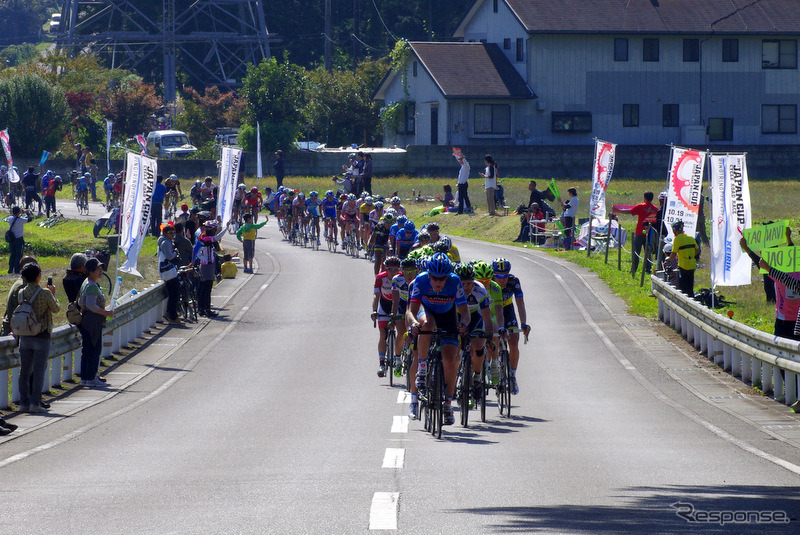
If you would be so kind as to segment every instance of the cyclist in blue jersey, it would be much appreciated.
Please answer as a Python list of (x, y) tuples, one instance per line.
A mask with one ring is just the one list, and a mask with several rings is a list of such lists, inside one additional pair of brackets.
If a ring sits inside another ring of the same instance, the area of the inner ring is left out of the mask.
[[(527, 337), (531, 329), (526, 323), (527, 318), (524, 298), (519, 279), (510, 273), (511, 262), (504, 258), (497, 258), (492, 263), (493, 273), (493, 279), (501, 288), (503, 304), (503, 315), (505, 326), (509, 333), (508, 337), (509, 349), (509, 358), (511, 369), (511, 386), (512, 394), (517, 395), (519, 390), (516, 378), (516, 372), (519, 360), (519, 334), (521, 330)], [(514, 308), (514, 304), (516, 302), (521, 329)]]
[(325, 199), (321, 203), (323, 219), (325, 220), (326, 236), (329, 228), (333, 228), (333, 236), (336, 245), (338, 245), (338, 234), (336, 222), (337, 220), (337, 210), (338, 202), (332, 190), (327, 190), (325, 195)]
[(106, 195), (106, 201), (109, 206), (114, 197), (113, 188), (114, 190), (115, 176), (113, 173), (109, 173), (107, 177), (103, 181), (103, 188)]
[(398, 230), (395, 236), (395, 254), (402, 259), (407, 256), (417, 238), (417, 232), (415, 229), (415, 225), (412, 220), (407, 220), (404, 224), (402, 229)]
[(319, 216), (320, 218), (319, 207), (324, 202), (319, 199), (318, 191), (312, 190), (309, 195), (309, 197), (305, 202), (306, 210), (317, 233), (317, 244), (320, 245), (320, 229)]
[[(459, 332), (466, 333), (468, 325), (469, 313), (466, 297), (460, 279), (452, 271), (452, 263), (445, 254), (438, 253), (433, 255), (427, 263), (427, 270), (416, 277), (410, 292), (406, 321), (413, 334), (417, 334), (421, 331), (444, 330), (447, 334), (441, 337), (441, 350), (444, 372), (446, 401), (443, 411), (444, 425), (452, 425), (455, 421), (451, 402), (455, 386), (458, 367)], [(416, 378), (416, 384), (418, 388), (424, 385), (427, 374), (427, 358), (432, 336), (426, 334), (418, 336), (418, 368)], [(412, 404), (417, 402), (412, 393)]]
[(399, 230), (403, 229), (405, 224), (408, 219), (405, 215), (400, 215), (395, 211), (391, 211), (395, 216), (395, 222), (390, 228), (389, 233), (389, 237), (390, 251), (394, 252), (396, 249), (395, 239), (396, 235)]

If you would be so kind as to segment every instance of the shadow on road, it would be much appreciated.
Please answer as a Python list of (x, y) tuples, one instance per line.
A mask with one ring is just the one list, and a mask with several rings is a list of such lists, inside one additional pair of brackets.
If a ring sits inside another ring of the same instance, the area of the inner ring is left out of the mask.
[(483, 527), (486, 533), (525, 533), (548, 532), (588, 534), (636, 534), (647, 533), (692, 534), (696, 533), (711, 534), (735, 533), (783, 534), (800, 532), (800, 487), (733, 486), (690, 486), (634, 487), (620, 489), (615, 497), (627, 500), (630, 506), (551, 505), (547, 506), (479, 508), (450, 510), (451, 513), (491, 517)]

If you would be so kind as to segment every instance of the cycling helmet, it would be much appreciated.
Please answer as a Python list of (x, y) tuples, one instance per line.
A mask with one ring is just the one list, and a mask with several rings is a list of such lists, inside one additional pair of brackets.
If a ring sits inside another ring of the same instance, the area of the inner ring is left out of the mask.
[(393, 222), (395, 218), (393, 213), (387, 211), (386, 214), (385, 212), (382, 219), (388, 222)]
[(378, 201), (374, 203), (374, 208), (377, 210), (382, 210), (384, 205), (382, 202)]
[(348, 155), (348, 159), (356, 159), (356, 154), (352, 153)]
[(672, 243), (666, 243), (663, 248), (663, 253), (666, 254), (670, 254), (673, 252), (673, 248)]
[(246, 189), (246, 185), (244, 184), (239, 184), (238, 187), (238, 189), (244, 190)]
[(390, 207), (385, 210), (386, 215), (387, 214), (391, 214), (395, 219), (397, 216), (397, 211)]
[(421, 230), (418, 235), (417, 237), (418, 241), (427, 241), (429, 242), (431, 238), (430, 234), (425, 230)]
[(347, 200), (350, 201), (355, 201), (356, 197), (353, 193), (347, 195)]
[(195, 186), (199, 186), (203, 184), (202, 183), (200, 180), (196, 180), (195, 182)]
[(435, 222), (431, 222), (427, 224), (426, 227), (429, 230), (439, 230), (439, 224)]
[(207, 221), (203, 224), (204, 228), (211, 230), (212, 229), (216, 229), (217, 225), (216, 221), (212, 219)]
[(447, 248), (448, 252), (452, 247), (452, 243), (451, 239), (447, 236), (440, 236), (440, 237), (439, 241), (443, 243)]
[(325, 197), (328, 198), (334, 198), (334, 194), (332, 190), (327, 190), (325, 194)]
[(305, 194), (303, 192), (299, 192), (298, 194), (298, 198), (302, 199), (305, 198)]
[(213, 178), (209, 176), (208, 176), (206, 177), (205, 178), (205, 182), (209, 183), (213, 181)]
[(494, 273), (492, 266), (487, 262), (482, 260), (478, 260), (473, 263), (473, 267), (476, 278), (480, 280), (486, 280), (491, 279)]
[(369, 194), (365, 191), (363, 191), (360, 195), (360, 196), (362, 199), (366, 199), (368, 195)]
[(109, 173), (107, 176), (107, 178), (113, 178), (115, 177), (114, 173)]
[(0, 170), (5, 171), (7, 171), (8, 167), (6, 165), (2, 165), (1, 167), (0, 165)]
[(316, 190), (312, 190), (309, 195), (313, 198), (317, 198), (318, 196), (318, 192)]
[(54, 180), (58, 182), (62, 181), (62, 177), (60, 175), (56, 175), (54, 178)]
[(659, 193), (658, 198), (660, 200), (666, 200), (668, 196), (668, 193), (665, 191), (663, 191)]
[(252, 186), (250, 191), (252, 192), (250, 193), (258, 193), (259, 190), (258, 189), (256, 186)]
[(184, 211), (188, 211), (189, 208), (187, 203), (182, 203), (181, 206), (181, 210)]
[(401, 201), (399, 197), (398, 196), (394, 196), (390, 199), (390, 203), (393, 204), (399, 204)]
[(469, 263), (457, 263), (454, 267), (454, 272), (458, 275), (460, 279), (465, 280), (475, 280), (475, 271), (473, 266)]
[(428, 274), (435, 276), (446, 276), (452, 272), (452, 263), (446, 254), (440, 253), (436, 253), (428, 260), (427, 264)]
[(403, 271), (412, 270), (416, 271), (417, 267), (417, 262), (416, 258), (412, 258), (410, 254), (406, 258), (401, 261), (400, 265)]
[(174, 180), (176, 180), (178, 178), (177, 175), (173, 174), (171, 174), (169, 178), (169, 179)]
[(91, 176), (91, 173), (87, 172), (83, 174), (84, 178), (89, 178), (90, 180)]
[(447, 245), (446, 243), (441, 240), (440, 240), (431, 245), (436, 252), (443, 253), (448, 253), (450, 249)]
[(685, 230), (684, 229), (684, 224), (682, 220), (678, 220), (680, 221), (675, 221), (672, 225), (672, 230), (676, 232)]
[(404, 226), (406, 221), (408, 221), (408, 219), (405, 215), (401, 215), (397, 217), (397, 224), (400, 226)]
[(371, 196), (367, 196), (364, 200), (365, 204), (370, 205), (374, 205), (374, 200)]
[(492, 268), (495, 273), (503, 274), (510, 273), (511, 265), (510, 261), (504, 258), (496, 258), (492, 263)]
[(390, 266), (393, 267), (400, 267), (401, 263), (400, 264), (400, 259), (396, 256), (390, 256), (384, 260), (384, 265), (388, 267)]
[(415, 229), (415, 225), (413, 221), (409, 220), (408, 220), (404, 223), (403, 228), (404, 230), (409, 233), (413, 232)]

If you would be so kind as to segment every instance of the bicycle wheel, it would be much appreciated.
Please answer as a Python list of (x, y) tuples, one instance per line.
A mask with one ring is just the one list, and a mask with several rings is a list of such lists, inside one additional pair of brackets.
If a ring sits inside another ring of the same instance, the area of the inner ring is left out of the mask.
[(486, 423), (486, 406), (487, 390), (486, 386), (488, 382), (487, 380), (489, 371), (488, 366), (488, 359), (484, 358), (481, 376), (481, 393), (479, 401), (480, 407), (481, 421)]
[(498, 391), (498, 406), (501, 416), (510, 417), (511, 407), (511, 396), (510, 373), (509, 355), (507, 349), (502, 349), (499, 351), (498, 358), (500, 359), (501, 375)]
[(113, 289), (111, 280), (107, 273), (103, 272), (102, 277), (99, 282), (100, 287), (105, 290), (105, 286), (103, 282), (104, 280), (106, 281), (108, 290), (106, 294), (108, 296), (112, 295), (112, 291)]
[(402, 357), (402, 370), (406, 377), (406, 389), (409, 393), (411, 390), (411, 384), (412, 378), (410, 372), (413, 361), (413, 353), (411, 348), (411, 344), (404, 346)]
[(389, 378), (389, 385), (393, 386), (395, 359), (394, 355), (395, 339), (396, 334), (393, 327), (389, 325), (386, 339), (386, 351), (385, 355), (386, 373)]
[(443, 409), (445, 393), (443, 366), (442, 362), (439, 357), (434, 368), (435, 370), (433, 387), (434, 391), (433, 399), (434, 405), (434, 417), (432, 433), (437, 439), (441, 438), (443, 422)]
[(461, 378), (461, 388), (458, 393), (459, 394), (461, 423), (462, 427), (468, 427), (469, 409), (470, 400), (472, 396), (472, 388), (471, 353), (468, 346), (466, 351), (462, 354), (462, 358), (460, 370)]

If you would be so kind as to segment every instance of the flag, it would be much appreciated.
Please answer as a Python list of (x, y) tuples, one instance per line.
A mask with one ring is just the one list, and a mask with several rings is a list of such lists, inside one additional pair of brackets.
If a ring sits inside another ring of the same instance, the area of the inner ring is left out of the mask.
[(219, 182), (219, 193), (217, 201), (217, 215), (221, 217), (221, 223), (224, 228), (231, 219), (235, 191), (237, 187), (238, 177), (241, 160), (242, 150), (230, 147), (223, 147), (222, 154)]
[(109, 120), (106, 120), (107, 132), (107, 173), (110, 173), (110, 154), (111, 142), (112, 136), (113, 122)]
[(548, 186), (548, 188), (553, 194), (556, 200), (562, 199), (561, 198), (561, 197), (557, 186), (554, 178), (551, 178), (551, 180)]
[(606, 203), (605, 203), (607, 187), (612, 175), (615, 158), (615, 154), (616, 144), (606, 142), (600, 140), (596, 140), (595, 147), (595, 153), (592, 177), (592, 189), (590, 199), (590, 215), (600, 219), (606, 219)]
[(138, 256), (149, 226), (152, 206), (152, 197), (155, 185), (157, 172), (157, 160), (145, 156), (132, 153), (127, 153), (126, 175), (123, 206), (121, 236), (121, 247), (126, 256), (126, 261), (119, 269), (124, 272), (142, 277), (137, 268)]
[(8, 168), (7, 173), (8, 178), (11, 183), (18, 183), (20, 180), (20, 176), (13, 166), (13, 162), (10, 145), (10, 138), (8, 129), (0, 131), (0, 143), (2, 145), (6, 158)]
[(739, 242), (745, 229), (751, 226), (751, 208), (745, 155), (711, 155), (710, 162), (713, 222), (712, 229), (711, 270), (712, 286), (730, 286), (749, 285), (751, 281), (751, 259), (740, 249)]
[(261, 143), (260, 126), (260, 122), (257, 122), (257, 178), (259, 179), (263, 178), (262, 156)]
[(135, 138), (137, 142), (140, 146), (142, 148), (142, 152), (143, 156), (148, 154), (146, 141), (143, 135), (136, 135)]
[(42, 156), (40, 160), (40, 164), (38, 165), (42, 166), (45, 164), (50, 155), (49, 151), (43, 150), (43, 152)]
[(706, 154), (697, 150), (672, 147), (672, 154), (668, 178), (668, 195), (664, 218), (670, 238), (672, 234), (672, 222), (683, 221), (685, 233), (694, 237), (702, 192), (702, 183)]

